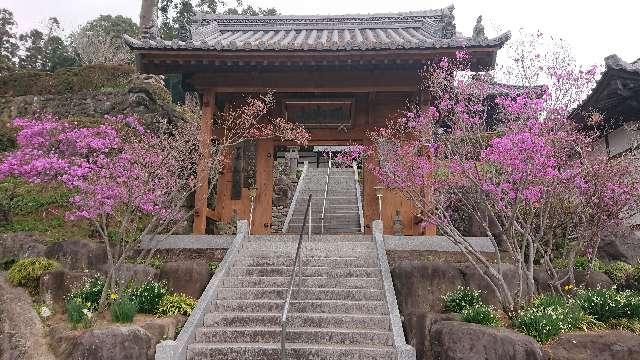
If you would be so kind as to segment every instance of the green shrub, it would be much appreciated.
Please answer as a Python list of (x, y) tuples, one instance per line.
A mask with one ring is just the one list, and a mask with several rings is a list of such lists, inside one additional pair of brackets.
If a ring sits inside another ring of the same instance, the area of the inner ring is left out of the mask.
[(631, 290), (638, 291), (640, 290), (640, 263), (637, 263), (632, 266), (632, 269), (628, 275), (626, 287)]
[(212, 261), (208, 263), (209, 270), (212, 275), (216, 272), (219, 266), (219, 262)]
[(120, 323), (131, 323), (138, 310), (138, 306), (135, 301), (127, 297), (123, 297), (114, 301), (111, 305), (111, 317), (113, 322)]
[(177, 294), (170, 294), (165, 296), (160, 303), (157, 311), (157, 315), (163, 316), (167, 316), (182, 315), (189, 316), (197, 304), (196, 300), (189, 296), (184, 294), (179, 293)]
[(553, 307), (553, 306), (562, 307), (567, 306), (567, 302), (565, 298), (561, 295), (549, 294), (545, 294), (535, 298), (529, 303), (528, 308), (535, 308), (539, 309)]
[(576, 303), (572, 302), (567, 302), (562, 296), (554, 295), (544, 295), (534, 299), (524, 310), (517, 314), (514, 320), (514, 326), (521, 332), (532, 337), (541, 343), (547, 342), (561, 333), (592, 326), (593, 319), (586, 315)]
[(568, 260), (564, 258), (554, 258), (552, 262), (552, 266), (556, 269), (564, 269), (568, 267)]
[[(576, 256), (574, 264), (574, 269), (577, 271), (585, 271), (589, 268), (591, 261), (590, 257), (582, 256)], [(553, 267), (557, 269), (566, 269), (568, 266), (568, 260), (565, 258), (555, 258), (552, 263)], [(602, 268), (602, 264), (597, 258), (593, 262), (593, 269), (597, 271), (603, 271), (597, 269)]]
[(478, 305), (482, 305), (481, 295), (480, 291), (469, 288), (460, 286), (455, 290), (444, 295), (443, 298), (443, 309), (447, 312), (461, 313), (464, 309)]
[(634, 319), (617, 319), (609, 322), (607, 326), (612, 329), (628, 331), (640, 336), (640, 320)]
[(585, 313), (591, 316), (596, 320), (605, 323), (615, 319), (619, 319), (631, 317), (636, 310), (638, 297), (632, 295), (628, 292), (619, 292), (614, 289), (590, 289), (588, 290), (579, 290), (575, 298), (576, 302)]
[(102, 88), (123, 88), (135, 71), (130, 65), (91, 65), (75, 68), (69, 68), (61, 69), (53, 73), (34, 71), (23, 71), (11, 73), (0, 76), (0, 96), (48, 95), (75, 93), (86, 91), (96, 91)]
[(577, 256), (575, 260), (574, 269), (577, 271), (585, 271), (589, 268), (591, 261), (592, 260), (587, 257), (583, 256)]
[(91, 326), (92, 315), (91, 311), (86, 308), (81, 302), (74, 298), (70, 298), (65, 302), (65, 307), (68, 321), (71, 325), (74, 330), (80, 326), (87, 328)]
[(496, 315), (491, 306), (486, 305), (482, 304), (478, 304), (464, 309), (461, 312), (461, 319), (466, 322), (478, 324), (488, 326), (500, 326), (501, 322), (499, 317)]
[(85, 283), (83, 287), (71, 293), (68, 297), (70, 299), (74, 299), (83, 305), (83, 306), (91, 311), (95, 311), (97, 310), (100, 298), (105, 285), (105, 281), (103, 277), (99, 275), (97, 275)]
[(137, 287), (128, 290), (127, 293), (128, 297), (137, 303), (139, 312), (147, 314), (155, 314), (162, 300), (169, 292), (165, 282), (148, 281)]
[(627, 278), (632, 274), (633, 266), (624, 262), (620, 261), (616, 261), (604, 266), (603, 272), (610, 278), (615, 285), (620, 287), (625, 285)]
[(27, 288), (33, 295), (37, 293), (39, 285), (39, 280), (43, 273), (56, 269), (60, 266), (57, 262), (43, 257), (33, 257), (31, 258), (26, 258), (18, 261), (12, 266), (8, 273), (8, 279), (11, 284), (15, 286), (19, 286)]
[(531, 308), (520, 312), (515, 319), (514, 324), (517, 330), (532, 337), (537, 341), (541, 343), (545, 343), (557, 336), (563, 331), (564, 326), (563, 313), (563, 309), (558, 307), (552, 307), (548, 308)]

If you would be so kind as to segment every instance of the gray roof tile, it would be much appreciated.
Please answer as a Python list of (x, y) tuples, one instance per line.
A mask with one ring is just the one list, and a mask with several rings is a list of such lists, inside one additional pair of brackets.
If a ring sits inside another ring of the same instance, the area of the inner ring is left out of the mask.
[(140, 40), (125, 36), (125, 40), (132, 49), (187, 49), (231, 51), (240, 50), (273, 51), (326, 50), (330, 51), (351, 50), (418, 49), (473, 47), (501, 47), (509, 38), (511, 34), (507, 33), (493, 39), (474, 39), (456, 34), (451, 38), (443, 38), (445, 22), (453, 20), (453, 6), (443, 9), (413, 12), (382, 14), (315, 16), (275, 16), (271, 17), (198, 14), (193, 18), (190, 30), (192, 38), (188, 41)]

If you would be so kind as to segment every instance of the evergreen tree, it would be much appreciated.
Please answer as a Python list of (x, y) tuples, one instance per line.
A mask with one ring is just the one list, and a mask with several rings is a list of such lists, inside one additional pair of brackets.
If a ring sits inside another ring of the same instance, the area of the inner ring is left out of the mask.
[(53, 17), (48, 20), (47, 27), (44, 32), (37, 29), (33, 29), (27, 33), (21, 34), (18, 38), (23, 48), (23, 54), (18, 57), (18, 64), (19, 68), (24, 69), (44, 71), (52, 72), (64, 67), (70, 67), (77, 66), (77, 62), (71, 53), (67, 45), (62, 38), (58, 35), (61, 31), (60, 24), (57, 18)]
[(77, 31), (71, 34), (69, 38), (70, 47), (75, 55), (83, 65), (98, 64), (112, 64), (129, 63), (133, 62), (133, 55), (126, 45), (123, 40), (123, 35), (136, 36), (139, 30), (137, 24), (130, 18), (119, 15), (115, 16), (109, 15), (102, 15), (97, 18), (88, 22)]
[(17, 24), (11, 11), (3, 7), (0, 11), (0, 74), (10, 71), (15, 68), (15, 61), (18, 53), (19, 47), (17, 40), (17, 35), (15, 31), (15, 27)]

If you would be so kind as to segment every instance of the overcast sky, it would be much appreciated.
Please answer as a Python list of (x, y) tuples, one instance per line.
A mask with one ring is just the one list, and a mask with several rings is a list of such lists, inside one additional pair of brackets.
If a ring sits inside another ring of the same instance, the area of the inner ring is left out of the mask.
[[(392, 0), (388, 1), (354, 0), (245, 0), (245, 3), (263, 7), (276, 7), (282, 14), (333, 14), (391, 12), (442, 8), (454, 3), (457, 29), (466, 35), (470, 35), (477, 16), (482, 14), (488, 29), (510, 30), (516, 34), (521, 27), (530, 32), (539, 31), (565, 39), (570, 45), (579, 62), (585, 65), (601, 65), (605, 56), (616, 53), (624, 60), (630, 62), (640, 58), (640, 0), (461, 0)], [(1, 0), (0, 7), (6, 7), (13, 11), (21, 31), (42, 26), (48, 17), (58, 17), (66, 31), (71, 31), (81, 24), (102, 14), (119, 14), (131, 17), (138, 22), (140, 0)]]

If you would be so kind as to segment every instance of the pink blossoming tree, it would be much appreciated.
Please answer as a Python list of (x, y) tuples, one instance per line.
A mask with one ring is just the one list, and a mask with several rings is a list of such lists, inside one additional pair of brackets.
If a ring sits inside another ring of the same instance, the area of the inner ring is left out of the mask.
[[(486, 76), (460, 76), (460, 72), (469, 73), (467, 55), (460, 52), (456, 59), (444, 59), (424, 70), (423, 92), (429, 96), (429, 106), (416, 106), (389, 120), (386, 126), (370, 133), (371, 145), (355, 147), (341, 156), (342, 160), (350, 162), (357, 157), (368, 157), (380, 184), (399, 192), (416, 206), (425, 224), (436, 224), (440, 232), (451, 240), (491, 285), (505, 312), (511, 313), (532, 297), (535, 291), (534, 270), (540, 266), (548, 284), (561, 293), (563, 284), (574, 284), (573, 267), (576, 255), (595, 256), (601, 232), (624, 219), (625, 214), (637, 208), (640, 189), (637, 164), (629, 158), (610, 159), (594, 151), (593, 139), (574, 125), (567, 117), (579, 93), (587, 89), (596, 74), (595, 69), (580, 70), (556, 65), (545, 67), (553, 86), (529, 88), (498, 85)], [(476, 221), (496, 249), (496, 260), (490, 259), (474, 247), (454, 218), (456, 211)], [(506, 263), (514, 264), (517, 274), (517, 288), (510, 288), (505, 280)], [(560, 271), (553, 266), (554, 257), (567, 256), (570, 271)]]
[[(11, 176), (23, 178), (32, 183), (50, 183), (61, 184), (74, 191), (70, 201), (71, 208), (65, 216), (69, 219), (86, 219), (92, 223), (106, 247), (110, 268), (101, 301), (102, 310), (109, 292), (121, 292), (124, 286), (121, 271), (125, 262), (144, 238), (153, 243), (157, 234), (170, 235), (193, 213), (193, 209), (184, 209), (185, 202), (199, 185), (195, 172), (198, 162), (210, 175), (209, 182), (214, 185), (229, 149), (240, 142), (253, 139), (277, 137), (290, 141), (306, 142), (308, 135), (303, 128), (280, 119), (270, 119), (266, 117), (272, 98), (271, 94), (264, 97), (250, 97), (239, 103), (228, 106), (214, 120), (214, 125), (224, 130), (211, 139), (211, 154), (202, 154), (199, 145), (201, 111), (197, 103), (191, 101), (179, 109), (185, 120), (174, 125), (159, 120), (160, 125), (153, 131), (143, 128), (137, 118), (130, 116), (107, 117), (103, 122), (94, 126), (81, 125), (49, 115), (15, 119), (12, 124), (20, 130), (17, 136), (18, 150), (5, 155), (0, 164), (0, 179)], [(148, 258), (154, 249), (140, 255)]]

